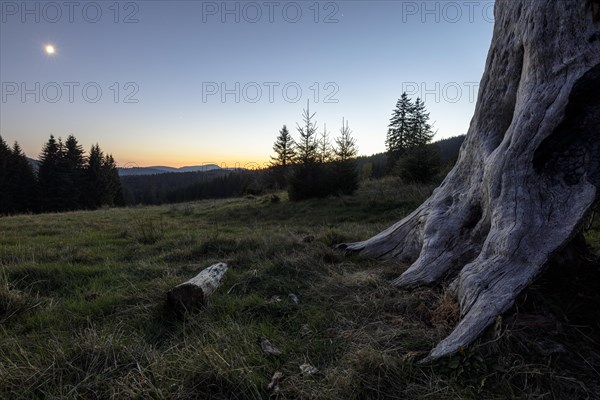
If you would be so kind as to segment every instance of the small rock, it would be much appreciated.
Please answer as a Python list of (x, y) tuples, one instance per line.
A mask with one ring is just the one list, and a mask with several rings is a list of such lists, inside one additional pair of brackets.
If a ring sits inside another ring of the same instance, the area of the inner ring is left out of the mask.
[(303, 374), (311, 376), (312, 375), (319, 373), (319, 370), (315, 367), (307, 363), (300, 365), (300, 369)]
[(549, 339), (538, 339), (535, 344), (539, 353), (544, 356), (548, 356), (556, 354), (563, 354), (567, 352), (565, 348), (562, 344)]
[(257, 339), (257, 343), (261, 346), (262, 351), (266, 354), (271, 355), (278, 356), (282, 354), (282, 351), (277, 348), (270, 343), (266, 338), (260, 337)]
[(280, 392), (280, 381), (281, 381), (283, 377), (283, 373), (279, 371), (276, 371), (273, 376), (270, 383), (268, 384), (267, 388), (268, 390), (272, 390), (277, 393)]
[(299, 302), (299, 298), (296, 294), (292, 293), (289, 293), (288, 297), (293, 303), (298, 304)]
[(92, 301), (99, 297), (98, 293), (94, 292), (87, 292), (84, 297), (86, 301)]
[(276, 204), (274, 203), (279, 203), (281, 199), (280, 198), (278, 195), (274, 194), (270, 196), (270, 202)]
[(312, 331), (309, 326), (308, 324), (303, 324), (300, 330), (300, 333), (302, 337), (306, 336), (312, 333)]
[(315, 238), (313, 235), (309, 235), (305, 236), (302, 240), (302, 242), (307, 243), (309, 243), (314, 242)]
[(409, 363), (410, 363), (414, 362), (417, 358), (421, 358), (426, 356), (428, 353), (424, 351), (409, 351), (401, 357), (402, 362)]

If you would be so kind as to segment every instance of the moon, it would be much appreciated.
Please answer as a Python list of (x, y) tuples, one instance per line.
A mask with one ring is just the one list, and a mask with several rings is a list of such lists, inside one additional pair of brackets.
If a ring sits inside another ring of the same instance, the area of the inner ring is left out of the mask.
[(46, 54), (50, 55), (54, 55), (56, 52), (56, 50), (54, 46), (50, 44), (49, 44), (45, 46), (45, 50)]

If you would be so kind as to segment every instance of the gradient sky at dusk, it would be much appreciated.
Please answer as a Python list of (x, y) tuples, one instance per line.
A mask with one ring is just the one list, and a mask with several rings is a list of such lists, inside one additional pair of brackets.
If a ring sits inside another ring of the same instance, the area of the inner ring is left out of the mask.
[[(284, 123), (294, 129), (309, 98), (320, 129), (325, 122), (329, 131), (337, 134), (343, 117), (347, 118), (363, 155), (384, 151), (384, 142), (391, 111), (403, 90), (421, 86), (428, 91), (414, 94), (424, 97), (439, 138), (466, 133), (474, 109), (476, 88), (482, 74), (493, 28), (493, 1), (380, 1), (294, 2), (257, 2), (245, 7), (246, 2), (159, 1), (119, 2), (117, 16), (114, 1), (80, 2), (69, 16), (69, 7), (59, 0), (61, 16), (46, 2), (26, 1), (30, 14), (24, 13), (22, 2), (1, 1), (0, 32), (0, 80), (3, 86), (0, 107), (0, 135), (9, 142), (18, 140), (29, 157), (36, 157), (50, 134), (65, 137), (73, 133), (87, 149), (97, 141), (106, 152), (113, 153), (120, 165), (194, 165), (211, 162), (229, 165), (268, 161), (275, 135)], [(203, 89), (213, 88), (212, 82), (233, 89), (240, 83), (239, 103), (231, 93), (222, 101), (220, 94), (203, 96)], [(239, 9), (239, 23), (234, 14), (222, 15), (221, 6), (231, 10)], [(45, 44), (54, 44), (57, 53), (49, 57), (44, 50)], [(256, 89), (254, 81), (262, 88), (262, 96), (255, 103)], [(22, 99), (22, 84), (34, 92)], [(302, 96), (294, 103), (295, 87), (302, 88)], [(332, 98), (337, 104), (325, 101), (336, 87), (340, 89)], [(256, 17), (257, 4), (263, 14), (256, 23), (250, 21)], [(275, 89), (271, 103), (267, 81)], [(95, 102), (96, 88), (102, 89), (102, 96)], [(62, 95), (57, 101), (56, 86), (61, 87)], [(303, 14), (294, 24), (297, 9)], [(281, 92), (288, 83), (288, 98)], [(69, 99), (69, 84), (73, 89), (73, 99)], [(87, 84), (87, 101), (82, 88)], [(273, 7), (272, 21), (268, 7)], [(315, 9), (320, 11), (315, 23)]]

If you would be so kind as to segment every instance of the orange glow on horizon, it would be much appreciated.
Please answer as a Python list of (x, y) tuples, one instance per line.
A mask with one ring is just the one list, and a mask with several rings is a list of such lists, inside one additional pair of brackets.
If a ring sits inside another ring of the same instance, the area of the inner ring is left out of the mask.
[(191, 166), (199, 166), (213, 164), (223, 168), (240, 168), (253, 169), (265, 167), (270, 164), (270, 159), (258, 159), (259, 161), (244, 159), (246, 160), (237, 160), (233, 159), (225, 160), (220, 160), (216, 157), (212, 159), (207, 158), (201, 161), (197, 159), (192, 160), (188, 159), (175, 161), (166, 159), (158, 159), (154, 158), (150, 159), (144, 158), (138, 158), (138, 160), (133, 160), (122, 157), (117, 160), (119, 167), (128, 168), (137, 167), (142, 168), (156, 166), (164, 166), (176, 168), (179, 168)]

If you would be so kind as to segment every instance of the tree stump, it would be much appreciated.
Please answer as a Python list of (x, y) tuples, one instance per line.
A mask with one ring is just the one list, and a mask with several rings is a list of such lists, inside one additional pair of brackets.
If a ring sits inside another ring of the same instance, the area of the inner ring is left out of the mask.
[(453, 332), (433, 349), (425, 362), (453, 354), (476, 339), (497, 317), (512, 306), (516, 297), (543, 269), (550, 259), (576, 237), (599, 199), (600, 179), (600, 19), (598, 15), (598, 0), (496, 0), (494, 34), (479, 92), (475, 113), (455, 167), (427, 201), (409, 216), (367, 241), (339, 246), (370, 257), (403, 260), (413, 264), (394, 283), (399, 289), (432, 284), (445, 279), (454, 280), (462, 318)]

